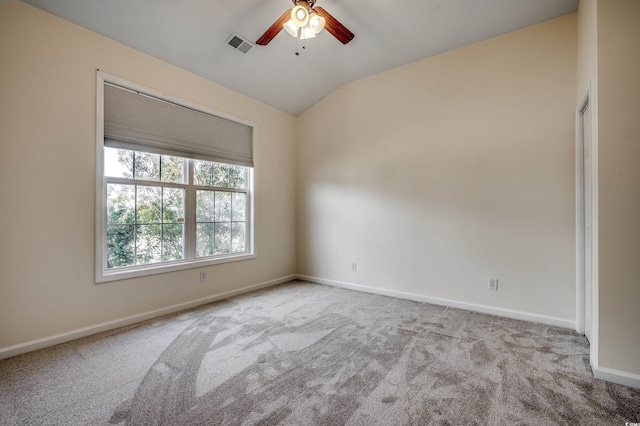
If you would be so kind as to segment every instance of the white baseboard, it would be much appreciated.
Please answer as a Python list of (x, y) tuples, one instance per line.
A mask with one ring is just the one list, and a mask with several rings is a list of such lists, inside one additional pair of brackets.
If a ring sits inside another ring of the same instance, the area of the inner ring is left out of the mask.
[(0, 348), (0, 359), (3, 359), (52, 346), (95, 334), (144, 321), (150, 319), (177, 312), (249, 292), (279, 284), (296, 279), (296, 274), (287, 276), (256, 284), (234, 290), (171, 306), (91, 326), (43, 338), (4, 348)]
[(636, 375), (631, 373), (620, 371), (602, 367), (592, 367), (593, 373), (595, 378), (638, 389), (640, 389), (640, 375)]
[(467, 310), (487, 314), (539, 323), (576, 330), (576, 320), (565, 319), (523, 312), (468, 303), (445, 299), (431, 297), (410, 293), (392, 290), (370, 287), (357, 284), (343, 282), (303, 275), (297, 275), (298, 279), (320, 284), (328, 285), (353, 290), (389, 296), (404, 299)]

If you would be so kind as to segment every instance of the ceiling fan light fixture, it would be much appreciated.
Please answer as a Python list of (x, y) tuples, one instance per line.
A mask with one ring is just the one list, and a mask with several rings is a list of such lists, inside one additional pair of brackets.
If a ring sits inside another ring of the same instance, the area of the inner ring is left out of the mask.
[(314, 11), (313, 10), (310, 14), (309, 26), (315, 35), (321, 32), (324, 28), (326, 23), (326, 19), (323, 17), (319, 15)]
[(296, 25), (295, 25), (291, 19), (284, 24), (283, 23), (283, 28), (293, 37), (297, 39), (300, 28)]
[(300, 29), (301, 33), (300, 34), (300, 39), (303, 40), (312, 38), (316, 37), (316, 34), (310, 26), (311, 25), (308, 25)]
[(310, 16), (309, 6), (304, 2), (299, 2), (291, 11), (291, 22), (297, 26), (301, 28), (306, 26), (309, 22)]

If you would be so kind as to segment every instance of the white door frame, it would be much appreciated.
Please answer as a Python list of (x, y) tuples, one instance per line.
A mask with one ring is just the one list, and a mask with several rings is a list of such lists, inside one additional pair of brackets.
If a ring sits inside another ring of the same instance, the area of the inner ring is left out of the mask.
[(584, 226), (584, 204), (583, 193), (584, 159), (581, 111), (582, 113), (588, 104), (590, 116), (591, 178), (591, 233), (592, 256), (591, 279), (592, 283), (591, 300), (592, 311), (591, 318), (590, 363), (594, 373), (598, 371), (599, 365), (598, 359), (599, 325), (599, 257), (598, 182), (599, 145), (598, 136), (598, 96), (597, 83), (590, 81), (576, 109), (576, 156), (575, 160), (576, 170), (576, 331), (584, 335), (584, 297), (584, 238), (583, 234)]

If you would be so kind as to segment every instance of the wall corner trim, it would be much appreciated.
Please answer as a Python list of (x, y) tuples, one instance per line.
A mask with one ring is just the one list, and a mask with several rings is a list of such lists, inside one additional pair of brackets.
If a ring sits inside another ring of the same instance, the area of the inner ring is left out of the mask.
[(225, 299), (238, 295), (287, 282), (296, 279), (296, 274), (286, 276), (218, 294), (206, 297), (135, 315), (55, 335), (3, 348), (0, 348), (0, 359), (8, 358), (85, 337), (102, 332), (122, 327), (166, 315)]

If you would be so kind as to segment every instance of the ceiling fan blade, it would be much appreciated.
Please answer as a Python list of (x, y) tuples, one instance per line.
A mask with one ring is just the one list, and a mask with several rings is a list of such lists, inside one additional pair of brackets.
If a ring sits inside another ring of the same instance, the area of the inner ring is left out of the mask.
[(354, 37), (354, 34), (324, 9), (321, 7), (315, 7), (314, 9), (318, 14), (326, 19), (325, 29), (329, 32), (341, 42), (345, 44), (349, 43)]
[(292, 9), (289, 9), (279, 18), (274, 23), (256, 42), (257, 46), (258, 45), (266, 46), (283, 28), (283, 24), (287, 22), (290, 18)]

